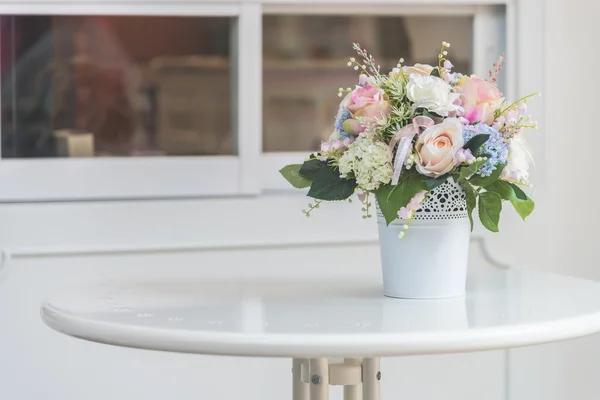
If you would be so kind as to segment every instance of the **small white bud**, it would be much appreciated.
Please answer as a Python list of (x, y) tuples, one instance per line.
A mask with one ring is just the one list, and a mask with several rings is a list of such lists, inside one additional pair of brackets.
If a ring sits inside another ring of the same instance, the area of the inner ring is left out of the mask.
[(351, 57), (350, 60), (351, 62), (355, 62), (355, 58), (353, 57)]
[(351, 87), (349, 87), (345, 90), (349, 91), (352, 91)]
[(341, 86), (338, 90), (338, 91), (342, 92), (344, 90)]
[(443, 51), (442, 53), (444, 56), (448, 54), (448, 52), (447, 51)]
[(403, 225), (403, 229), (406, 230), (409, 228), (408, 225), (404, 224), (406, 225)]
[(348, 62), (347, 65), (348, 67), (352, 66), (352, 62)]
[(404, 59), (402, 58), (400, 58), (399, 62), (402, 63), (404, 62)]
[(342, 92), (338, 92), (338, 97), (342, 97)]
[(398, 233), (398, 238), (401, 239), (405, 236), (405, 232), (404, 231), (400, 231), (399, 235)]
[(354, 66), (354, 70), (358, 70), (358, 66)]
[(449, 48), (450, 47), (450, 43), (446, 42), (445, 46)]

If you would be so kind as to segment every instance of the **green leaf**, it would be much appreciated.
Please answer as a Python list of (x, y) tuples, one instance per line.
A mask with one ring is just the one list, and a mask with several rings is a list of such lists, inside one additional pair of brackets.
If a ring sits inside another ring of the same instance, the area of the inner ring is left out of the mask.
[(467, 182), (465, 182), (461, 185), (465, 191), (467, 208), (469, 219), (470, 220), (471, 232), (473, 229), (473, 220), (472, 213), (476, 206), (477, 194), (472, 186)]
[(428, 110), (424, 108), (422, 112), (422, 115), (426, 117), (432, 118), (432, 119), (434, 118), (434, 114), (433, 114)]
[(470, 150), (473, 155), (477, 156), (477, 152), (484, 143), (489, 139), (490, 135), (491, 134), (477, 134), (467, 141), (467, 142), (463, 147), (463, 149), (467, 149)]
[(307, 196), (317, 199), (330, 201), (343, 200), (351, 196), (354, 192), (356, 185), (356, 181), (339, 177), (339, 172), (331, 167), (325, 167), (327, 168), (322, 168), (314, 175), (313, 182)]
[(497, 181), (499, 178), (506, 164), (498, 164), (489, 176), (484, 177), (480, 176), (475, 176), (468, 180), (472, 185), (477, 186), (485, 187)]
[(524, 193), (520, 187), (514, 184), (510, 183), (509, 183), (515, 194), (515, 198), (519, 200), (529, 200), (528, 196)]
[(440, 75), (440, 72), (438, 68), (436, 67), (437, 68), (433, 68), (430, 74), (432, 76), (438, 77), (439, 79)]
[(300, 175), (309, 178), (314, 178), (317, 173), (322, 169), (328, 166), (327, 162), (316, 159), (311, 159), (304, 162), (301, 167), (299, 171)]
[(446, 175), (436, 178), (426, 178), (422, 181), (426, 187), (427, 190), (430, 191), (443, 183), (448, 179), (448, 175)]
[(313, 181), (302, 176), (299, 172), (302, 165), (300, 164), (292, 164), (284, 167), (279, 171), (284, 178), (293, 186), (298, 189), (309, 187)]
[(460, 173), (458, 179), (458, 183), (468, 179), (478, 171), (483, 165), (486, 161), (484, 160), (480, 160), (482, 161), (476, 161), (472, 164), (467, 166), (463, 166), (460, 170)]
[(400, 208), (407, 205), (408, 203), (416, 193), (422, 190), (427, 190), (427, 187), (422, 180), (422, 176), (416, 173), (407, 173), (402, 176), (398, 184), (394, 186), (390, 185), (382, 185), (375, 193), (379, 207), (388, 225), (394, 220), (398, 218), (397, 214)]
[(513, 189), (508, 182), (502, 180), (498, 180), (485, 187), (486, 190), (497, 193), (502, 199), (506, 200), (510, 200), (516, 197)]
[(517, 185), (510, 183), (516, 198), (510, 199), (511, 203), (517, 212), (521, 217), (524, 220), (532, 213), (535, 207), (534, 201), (529, 198)]
[(502, 200), (498, 194), (494, 192), (484, 192), (479, 194), (478, 210), (480, 219), (484, 227), (493, 232), (499, 232), (498, 226), (502, 204)]
[(517, 212), (523, 220), (533, 212), (535, 205), (533, 201), (516, 185), (502, 180), (498, 180), (484, 189), (497, 193), (503, 200), (509, 200)]

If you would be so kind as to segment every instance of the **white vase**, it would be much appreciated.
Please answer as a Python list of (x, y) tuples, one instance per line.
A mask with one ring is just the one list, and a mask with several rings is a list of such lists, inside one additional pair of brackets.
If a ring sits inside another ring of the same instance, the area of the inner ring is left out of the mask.
[(382, 215), (378, 209), (378, 221), (384, 295), (389, 297), (415, 299), (431, 299), (463, 296), (465, 292), (470, 234), (470, 225), (466, 209), (465, 194), (461, 187), (450, 179), (431, 191), (414, 218), (409, 229), (403, 238), (398, 237), (407, 221), (396, 219), (388, 227)]

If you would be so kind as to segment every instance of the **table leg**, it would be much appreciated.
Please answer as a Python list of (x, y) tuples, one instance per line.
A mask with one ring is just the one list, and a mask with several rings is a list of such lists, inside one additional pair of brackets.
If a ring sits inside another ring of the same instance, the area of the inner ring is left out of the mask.
[[(344, 400), (362, 400), (362, 391), (361, 384), (359, 383), (354, 385), (346, 385), (343, 390), (344, 396)], [(357, 358), (344, 358), (344, 364), (351, 365), (361, 365), (361, 359)]]
[(362, 360), (362, 375), (363, 387), (362, 391), (363, 395), (363, 400), (380, 400), (380, 381), (381, 377), (380, 366), (380, 358), (367, 358)]
[(302, 381), (302, 369), (303, 359), (293, 359), (293, 364), (292, 368), (293, 374), (293, 400), (309, 400), (309, 396), (308, 385)]
[(324, 358), (314, 358), (309, 360), (310, 397), (310, 400), (329, 400), (329, 372), (328, 359)]

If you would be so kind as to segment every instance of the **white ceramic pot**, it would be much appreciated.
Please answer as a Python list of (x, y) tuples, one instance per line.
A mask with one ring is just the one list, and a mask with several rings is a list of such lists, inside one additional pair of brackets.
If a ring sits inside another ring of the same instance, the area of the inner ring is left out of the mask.
[(423, 202), (421, 211), (417, 212), (406, 235), (400, 240), (398, 236), (406, 222), (402, 220), (395, 220), (387, 227), (382, 215), (378, 211), (378, 221), (383, 281), (384, 295), (389, 297), (415, 299), (433, 299), (463, 296), (465, 292), (470, 234), (470, 224), (468, 218), (464, 191), (451, 179), (429, 192), (428, 198)]

